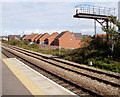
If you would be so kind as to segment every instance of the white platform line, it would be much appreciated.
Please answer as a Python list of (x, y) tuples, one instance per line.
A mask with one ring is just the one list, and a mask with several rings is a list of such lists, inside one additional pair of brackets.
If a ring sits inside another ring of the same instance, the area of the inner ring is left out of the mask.
[(34, 72), (46, 79), (52, 83), (58, 86), (72, 95), (75, 95), (76, 97), (80, 97), (79, 96), (67, 89), (56, 83), (50, 79), (49, 79), (35, 70), (31, 68), (16, 58), (13, 59), (15, 59), (23, 65), (25, 66)]

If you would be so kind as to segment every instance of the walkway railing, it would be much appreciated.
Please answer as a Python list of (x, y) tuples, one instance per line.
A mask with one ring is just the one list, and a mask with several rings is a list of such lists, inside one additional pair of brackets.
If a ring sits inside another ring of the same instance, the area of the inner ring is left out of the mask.
[(83, 4), (80, 4), (75, 7), (76, 9), (76, 14), (84, 13), (85, 14), (89, 14), (100, 15), (111, 16), (111, 15), (115, 16), (115, 8), (111, 8), (96, 6), (87, 5)]

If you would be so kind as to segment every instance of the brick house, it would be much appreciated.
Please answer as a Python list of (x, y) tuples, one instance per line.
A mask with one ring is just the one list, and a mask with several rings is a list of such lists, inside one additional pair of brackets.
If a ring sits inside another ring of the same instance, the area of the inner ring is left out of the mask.
[(37, 41), (38, 44), (46, 44), (46, 41), (45, 41), (50, 35), (47, 33), (45, 33), (40, 37), (39, 38)]
[(72, 33), (68, 31), (64, 31), (62, 32), (56, 37), (54, 41), (54, 45), (57, 46), (64, 48), (74, 48), (72, 49), (77, 48), (81, 47), (82, 43), (81, 38), (82, 40), (82, 36), (81, 33)]
[(19, 35), (9, 35), (8, 38), (8, 40), (17, 39), (15, 40), (20, 40), (21, 38), (21, 36)]
[(35, 38), (34, 42), (38, 43), (37, 42), (38, 40), (42, 35), (43, 34), (40, 34)]
[(25, 37), (24, 36), (22, 40), (26, 40), (32, 42), (34, 42), (36, 37), (38, 37), (38, 34), (37, 34), (31, 33), (33, 34), (27, 35)]
[(29, 37), (32, 35), (23, 35), (25, 36), (21, 39), (24, 40), (29, 41)]
[(47, 45), (49, 45), (53, 46), (54, 44), (54, 39), (60, 34), (56, 32), (52, 34), (45, 40), (45, 41)]

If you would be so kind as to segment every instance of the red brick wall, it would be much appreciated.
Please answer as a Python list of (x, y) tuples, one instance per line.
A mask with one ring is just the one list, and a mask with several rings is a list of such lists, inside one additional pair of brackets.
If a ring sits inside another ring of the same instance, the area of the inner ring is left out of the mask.
[(54, 45), (54, 44), (53, 41), (54, 43), (54, 38), (49, 38), (48, 41), (48, 45)]
[(82, 41), (81, 40), (77, 40), (70, 32), (66, 32), (63, 36), (58, 39), (55, 39), (54, 45), (55, 44), (57, 46), (64, 48), (77, 48), (81, 47)]
[(54, 44), (55, 46), (59, 46), (59, 39), (54, 39)]
[(59, 43), (60, 45), (58, 46), (65, 48), (79, 48), (80, 46), (78, 39), (77, 41), (76, 38), (69, 32), (67, 32), (60, 38)]
[(37, 35), (34, 35), (34, 37), (32, 37), (31, 41), (34, 42), (35, 42), (35, 38), (38, 37), (38, 33)]
[(50, 36), (47, 40), (49, 46), (50, 45), (54, 45), (54, 41), (55, 37), (57, 37), (59, 34), (56, 32), (51, 35)]
[(46, 34), (45, 34), (39, 39), (39, 43), (43, 43), (45, 40), (46, 39), (50, 36), (47, 32)]
[(39, 34), (34, 40), (34, 42), (38, 43), (37, 42), (37, 41), (42, 35), (43, 34)]

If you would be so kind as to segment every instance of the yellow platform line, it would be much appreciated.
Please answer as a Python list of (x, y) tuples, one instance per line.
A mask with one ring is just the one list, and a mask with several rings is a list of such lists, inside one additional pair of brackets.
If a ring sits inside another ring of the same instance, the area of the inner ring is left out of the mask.
[(3, 59), (3, 60), (7, 65), (9, 68), (15, 75), (23, 84), (31, 93), (33, 95), (45, 95), (45, 93), (44, 93), (35, 85), (21, 72), (12, 64), (6, 59)]

